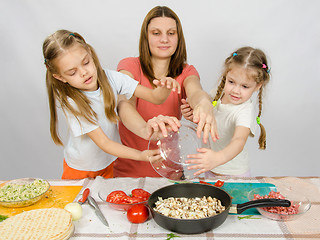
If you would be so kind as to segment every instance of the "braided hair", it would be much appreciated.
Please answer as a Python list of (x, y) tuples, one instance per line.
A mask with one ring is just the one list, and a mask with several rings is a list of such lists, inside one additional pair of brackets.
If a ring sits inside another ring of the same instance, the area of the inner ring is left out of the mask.
[(262, 111), (262, 97), (264, 86), (269, 82), (270, 78), (270, 69), (268, 66), (266, 55), (259, 49), (254, 48), (250, 47), (242, 47), (234, 52), (225, 60), (224, 65), (224, 69), (222, 74), (220, 83), (218, 86), (216, 94), (213, 101), (218, 101), (222, 96), (226, 80), (227, 73), (231, 70), (232, 66), (236, 64), (248, 69), (254, 70), (255, 74), (253, 78), (257, 84), (261, 84), (258, 94), (258, 98), (259, 110), (257, 118), (257, 122), (260, 127), (260, 136), (258, 141), (259, 143), (259, 149), (266, 149), (266, 131), (263, 125), (261, 124), (260, 119)]

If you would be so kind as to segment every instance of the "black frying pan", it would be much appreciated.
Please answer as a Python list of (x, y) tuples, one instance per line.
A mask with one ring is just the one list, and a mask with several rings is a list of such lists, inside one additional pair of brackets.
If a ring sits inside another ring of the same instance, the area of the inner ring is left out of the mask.
[[(180, 184), (175, 184), (164, 187), (153, 192), (148, 200), (148, 204), (155, 222), (162, 227), (168, 230), (179, 233), (188, 234), (197, 234), (209, 231), (221, 225), (227, 218), (229, 211), (233, 213), (241, 213), (247, 209), (258, 207), (264, 207), (279, 206), (288, 207), (292, 204), (288, 200), (274, 199), (262, 199), (239, 204), (232, 206), (232, 201), (230, 195), (225, 191), (217, 187), (203, 184), (193, 183), (182, 183)], [(226, 207), (226, 210), (219, 214), (214, 216), (200, 219), (178, 219), (165, 216), (159, 213), (154, 210), (155, 204), (158, 200), (158, 196), (164, 199), (170, 197), (185, 197), (189, 198), (200, 197), (209, 196), (217, 198), (221, 201), (222, 205)]]

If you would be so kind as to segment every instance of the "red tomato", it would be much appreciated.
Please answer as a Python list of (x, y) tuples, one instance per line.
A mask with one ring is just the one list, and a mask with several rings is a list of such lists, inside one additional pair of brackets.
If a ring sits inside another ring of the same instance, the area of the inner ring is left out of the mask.
[(148, 219), (149, 215), (149, 209), (143, 204), (139, 204), (132, 206), (127, 212), (127, 219), (132, 223), (142, 223), (146, 221)]
[(224, 181), (221, 181), (219, 180), (213, 185), (217, 187), (222, 187), (224, 185)]
[(148, 192), (140, 188), (136, 188), (138, 189), (133, 189), (131, 193), (133, 197), (141, 198), (143, 201), (148, 200), (148, 199), (151, 194)]
[(142, 202), (141, 198), (136, 197), (132, 197), (128, 196), (126, 197), (122, 200), (126, 203), (138, 203)]
[(111, 192), (108, 196), (107, 195), (106, 201), (112, 203), (125, 203), (124, 199), (127, 197), (128, 197), (125, 192), (119, 190)]

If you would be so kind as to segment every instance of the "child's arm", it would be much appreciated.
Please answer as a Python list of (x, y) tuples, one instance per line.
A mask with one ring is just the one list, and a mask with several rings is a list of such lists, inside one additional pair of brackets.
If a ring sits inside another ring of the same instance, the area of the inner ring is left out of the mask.
[(140, 151), (123, 145), (108, 138), (107, 136), (100, 127), (86, 134), (92, 139), (92, 140), (95, 144), (105, 152), (111, 155), (122, 158), (126, 158), (141, 161), (156, 161), (161, 159), (161, 155), (160, 154), (159, 149), (154, 150), (150, 150)]
[(239, 154), (243, 149), (250, 133), (250, 129), (246, 127), (241, 126), (237, 126), (234, 133), (233, 137), (231, 141), (222, 151), (216, 152), (210, 149), (202, 148), (198, 149), (199, 154), (194, 154), (188, 155), (189, 160), (185, 162), (195, 164), (187, 168), (189, 169), (201, 169), (194, 174), (197, 175), (213, 169), (231, 160)]
[(140, 85), (137, 86), (135, 92), (134, 91), (134, 96), (145, 100), (150, 102), (154, 104), (161, 104), (167, 99), (171, 92), (172, 89), (172, 91), (176, 91), (179, 95), (181, 91), (181, 88), (178, 82), (174, 79), (170, 77), (166, 77), (159, 80), (153, 80), (153, 82), (157, 87), (153, 89), (148, 88), (144, 86)]
[(135, 134), (144, 139), (148, 140), (154, 132), (161, 132), (164, 137), (166, 137), (168, 130), (178, 131), (178, 129), (181, 125), (178, 119), (175, 117), (164, 116), (160, 115), (151, 119), (146, 122), (137, 111), (135, 107), (135, 103), (134, 99), (128, 100), (123, 96), (118, 96), (118, 104), (117, 106), (118, 114), (122, 122), (125, 126), (127, 128)]
[(182, 105), (180, 106), (181, 112), (183, 116), (186, 120), (193, 121), (193, 110), (185, 99), (181, 99), (181, 101)]

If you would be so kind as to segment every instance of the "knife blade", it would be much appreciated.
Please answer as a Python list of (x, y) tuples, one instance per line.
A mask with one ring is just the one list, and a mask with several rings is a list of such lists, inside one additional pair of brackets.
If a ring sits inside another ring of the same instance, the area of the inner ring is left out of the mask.
[(78, 203), (82, 205), (85, 201), (86, 202), (87, 199), (89, 195), (90, 191), (90, 190), (91, 189), (87, 188), (83, 191), (82, 198), (81, 197), (78, 201)]
[(89, 196), (88, 197), (88, 202), (90, 206), (94, 208), (96, 214), (103, 224), (107, 226), (108, 228), (109, 226), (109, 225), (105, 217), (102, 213), (98, 205), (93, 197)]

